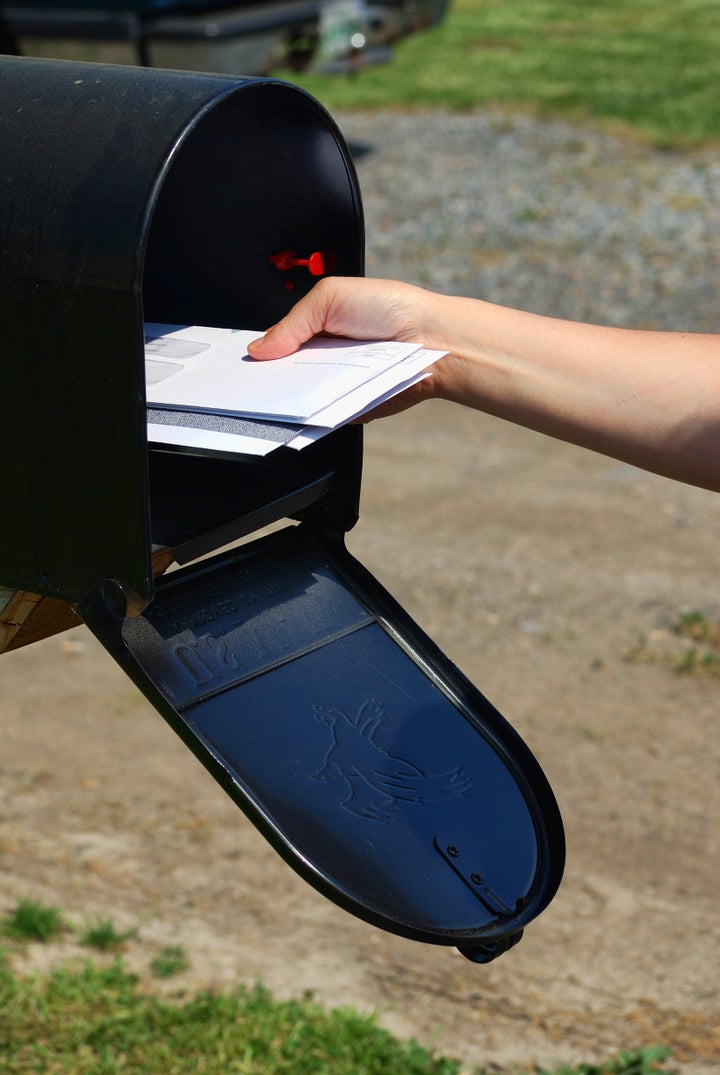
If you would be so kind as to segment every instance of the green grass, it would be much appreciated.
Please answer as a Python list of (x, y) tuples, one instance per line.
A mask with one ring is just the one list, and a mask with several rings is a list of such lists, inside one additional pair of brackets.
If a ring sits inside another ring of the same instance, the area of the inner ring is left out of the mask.
[(629, 663), (663, 663), (679, 675), (694, 676), (716, 679), (720, 678), (720, 622), (699, 609), (680, 614), (668, 631), (654, 632), (654, 637), (641, 636), (636, 644), (624, 656)]
[(0, 928), (6, 937), (21, 941), (48, 941), (63, 931), (67, 926), (59, 909), (44, 905), (36, 901), (20, 899), (15, 907), (4, 919)]
[(663, 1071), (663, 1061), (669, 1056), (669, 1051), (662, 1047), (644, 1049), (634, 1052), (623, 1052), (616, 1058), (601, 1065), (589, 1064), (582, 1064), (575, 1068), (563, 1067), (552, 1073), (542, 1071), (539, 1075), (649, 1075), (654, 1072)]
[(673, 626), (674, 633), (720, 651), (720, 623), (700, 610), (695, 609), (681, 615)]
[(691, 645), (675, 662), (674, 669), (678, 674), (707, 676), (713, 678), (720, 678), (720, 624), (699, 610), (693, 610), (682, 615), (673, 627), (674, 634), (690, 641)]
[(720, 655), (712, 652), (702, 651), (693, 647), (676, 660), (673, 666), (674, 671), (680, 675), (702, 676), (716, 679), (720, 677)]
[(137, 929), (132, 929), (120, 932), (110, 920), (104, 919), (89, 925), (83, 931), (80, 938), (81, 944), (102, 951), (118, 951), (123, 948), (127, 941), (137, 936)]
[(185, 949), (181, 946), (164, 946), (151, 963), (151, 971), (156, 978), (170, 978), (181, 973), (189, 968), (189, 961)]
[(458, 1075), (460, 1068), (454, 1061), (434, 1056), (414, 1042), (401, 1042), (377, 1026), (373, 1020), (346, 1009), (326, 1011), (309, 999), (279, 1003), (261, 986), (225, 994), (203, 993), (181, 1003), (145, 994), (121, 962), (103, 968), (88, 962), (82, 966), (57, 969), (46, 978), (19, 979), (6, 970), (0, 972), (0, 1069), (6, 1075), (43, 1071), (57, 1075), (113, 1075), (130, 1072), (134, 1075)]
[[(402, 1042), (378, 1026), (375, 1020), (348, 1008), (325, 1010), (308, 997), (293, 1001), (278, 1001), (262, 986), (225, 993), (203, 993), (182, 1001), (147, 994), (119, 958), (104, 968), (90, 961), (57, 969), (45, 976), (19, 977), (0, 964), (0, 1070), (6, 1075), (129, 1075), (383, 1075), (459, 1075), (463, 1069), (457, 1061), (434, 1054), (413, 1041)], [(564, 1068), (556, 1075), (646, 1075), (667, 1070), (663, 1065), (666, 1049), (647, 1049), (626, 1053), (604, 1064), (583, 1064), (576, 1068)]]
[(497, 105), (583, 120), (592, 119), (622, 130), (630, 130), (661, 145), (693, 145), (720, 139), (720, 5), (714, 0), (537, 0), (454, 0), (444, 22), (433, 30), (415, 35), (398, 45), (392, 63), (343, 78), (287, 75), (313, 93), (330, 109), (421, 108), (460, 109)]

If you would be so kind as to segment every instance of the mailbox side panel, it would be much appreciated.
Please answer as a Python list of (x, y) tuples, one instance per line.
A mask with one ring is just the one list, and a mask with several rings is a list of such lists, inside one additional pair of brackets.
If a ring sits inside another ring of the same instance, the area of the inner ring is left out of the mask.
[(3, 57), (0, 61), (0, 307), (3, 388), (0, 394), (0, 502), (4, 516), (0, 534), (0, 584), (72, 601), (82, 598), (100, 578), (112, 574), (146, 602), (152, 593), (151, 550), (147, 502), (141, 261), (151, 208), (160, 179), (180, 137), (197, 116), (244, 81), (129, 68)]

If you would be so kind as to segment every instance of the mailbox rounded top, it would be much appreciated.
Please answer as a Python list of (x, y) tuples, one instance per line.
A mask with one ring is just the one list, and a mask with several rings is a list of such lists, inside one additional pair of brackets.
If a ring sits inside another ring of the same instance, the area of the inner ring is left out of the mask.
[[(249, 226), (262, 213), (264, 226), (274, 214), (295, 222), (295, 232), (313, 231), (316, 203), (334, 193), (355, 222), (354, 246), (362, 246), (360, 198), (351, 158), (334, 123), (322, 106), (297, 86), (271, 79), (236, 77), (4, 56), (0, 61), (3, 108), (0, 125), (4, 241), (0, 253), (0, 274), (9, 284), (19, 278), (77, 288), (82, 286), (142, 291), (143, 262), (158, 204), (168, 213), (171, 196), (185, 201), (173, 207), (173, 228), (196, 232), (182, 244), (191, 258), (201, 254), (192, 248), (207, 226), (221, 234), (233, 230), (228, 212), (243, 214), (243, 239), (234, 252), (244, 290), (253, 282)], [(269, 236), (265, 260), (280, 251)], [(338, 271), (358, 271), (357, 255)], [(306, 259), (317, 245), (297, 251)], [(167, 180), (173, 184), (173, 194), (164, 191)]]

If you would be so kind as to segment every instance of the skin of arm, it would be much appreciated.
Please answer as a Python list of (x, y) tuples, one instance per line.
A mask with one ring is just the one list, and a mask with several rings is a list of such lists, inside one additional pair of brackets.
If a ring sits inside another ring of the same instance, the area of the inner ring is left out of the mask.
[(364, 421), (396, 413), (430, 397), (451, 400), (674, 479), (720, 492), (720, 335), (622, 329), (561, 320), (467, 298), (437, 294), (404, 283), (374, 279), (325, 278), (248, 351), (257, 360), (278, 358), (291, 353), (314, 335), (325, 334), (361, 339), (398, 339), (449, 352), (431, 368), (429, 377), (364, 417)]

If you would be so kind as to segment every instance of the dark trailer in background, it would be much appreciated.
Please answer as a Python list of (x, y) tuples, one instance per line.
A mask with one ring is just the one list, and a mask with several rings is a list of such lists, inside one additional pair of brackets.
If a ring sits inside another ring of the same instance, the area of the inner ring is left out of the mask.
[(0, 0), (0, 53), (140, 64), (146, 66), (247, 75), (265, 75), (281, 68), (300, 70), (310, 67), (330, 72), (347, 72), (390, 59), (393, 45), (408, 35), (437, 24), (445, 15), (447, 0), (203, 0), (7, 0)]

